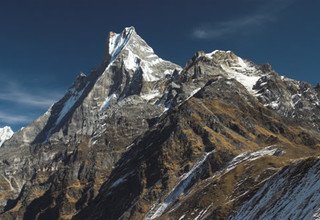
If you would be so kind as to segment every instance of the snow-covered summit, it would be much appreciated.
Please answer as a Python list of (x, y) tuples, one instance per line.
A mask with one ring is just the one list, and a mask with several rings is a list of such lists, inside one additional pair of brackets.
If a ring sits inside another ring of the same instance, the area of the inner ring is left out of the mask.
[(142, 74), (143, 80), (149, 82), (153, 82), (164, 78), (168, 74), (172, 74), (175, 69), (182, 69), (179, 66), (168, 61), (161, 59), (154, 51), (136, 32), (134, 27), (126, 27), (121, 33), (109, 32), (108, 53), (110, 57), (109, 65), (113, 65), (112, 64), (114, 60), (121, 56), (125, 68), (134, 72), (140, 69), (142, 70)]
[(232, 52), (230, 51), (214, 50), (213, 52), (205, 54), (205, 57), (211, 59), (218, 64), (221, 68), (226, 74), (229, 78), (233, 78), (235, 79), (243, 85), (249, 92), (254, 94), (255, 93), (253, 89), (253, 87), (256, 83), (263, 75), (263, 74), (258, 67), (249, 61), (243, 59)]
[(0, 128), (0, 147), (1, 147), (3, 143), (7, 140), (11, 138), (14, 133), (10, 127), (8, 126), (4, 126), (6, 127)]
[(133, 32), (135, 31), (134, 27), (127, 27), (120, 33), (110, 32), (109, 35), (108, 49), (108, 53), (110, 56), (111, 57), (110, 62), (112, 62), (117, 56), (125, 46), (129, 40), (132, 33)]
[[(33, 143), (42, 143), (59, 140), (65, 137), (61, 131), (67, 131), (69, 137), (83, 135), (92, 134), (100, 125), (95, 122), (98, 120), (102, 120), (106, 111), (114, 105), (120, 102), (126, 103), (130, 100), (135, 100), (134, 105), (146, 101), (153, 106), (155, 112), (162, 111), (161, 106), (156, 106), (155, 103), (162, 95), (165, 88), (165, 84), (166, 76), (171, 74), (177, 69), (182, 69), (178, 65), (162, 59), (157, 56), (154, 51), (136, 32), (134, 27), (126, 27), (120, 33), (109, 32), (109, 37), (107, 41), (107, 50), (105, 59), (103, 63), (89, 74), (80, 73), (77, 77), (73, 84), (59, 101), (55, 103), (49, 111), (51, 113), (42, 121), (44, 122), (40, 132), (32, 139)], [(85, 121), (79, 120), (85, 116)]]
[[(109, 89), (113, 92), (107, 91), (108, 96), (104, 100), (108, 100), (112, 97), (117, 97), (120, 101), (123, 97), (127, 97), (131, 95), (139, 95), (142, 99), (153, 102), (158, 98), (160, 98), (164, 89), (154, 85), (165, 79), (168, 75), (172, 75), (175, 70), (180, 70), (181, 67), (173, 63), (160, 58), (148, 44), (137, 33), (134, 27), (126, 27), (121, 33), (110, 32), (109, 34), (107, 56), (107, 64), (105, 73), (111, 72), (115, 69), (123, 68), (127, 73), (124, 77), (116, 73), (112, 80), (114, 85), (116, 80), (118, 83), (117, 88)], [(104, 109), (101, 106), (100, 109)]]

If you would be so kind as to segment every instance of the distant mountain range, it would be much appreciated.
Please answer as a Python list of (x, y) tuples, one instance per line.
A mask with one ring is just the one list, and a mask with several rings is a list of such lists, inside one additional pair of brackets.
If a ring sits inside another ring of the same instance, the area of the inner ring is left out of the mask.
[(320, 85), (313, 86), (307, 83), (287, 78), (276, 73), (269, 64), (259, 65), (240, 57), (229, 51), (216, 50), (211, 53), (198, 52), (182, 67), (158, 57), (150, 46), (138, 35), (133, 27), (127, 27), (120, 33), (110, 32), (104, 62), (88, 75), (81, 73), (63, 97), (44, 114), (27, 126), (14, 134), (8, 126), (0, 130), (0, 219), (202, 219), (320, 219)]

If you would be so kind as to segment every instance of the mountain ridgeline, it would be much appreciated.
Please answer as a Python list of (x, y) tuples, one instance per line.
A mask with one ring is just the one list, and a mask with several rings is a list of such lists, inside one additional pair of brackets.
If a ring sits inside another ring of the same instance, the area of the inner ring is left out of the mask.
[(211, 53), (198, 52), (182, 67), (158, 57), (150, 46), (138, 35), (133, 27), (127, 27), (120, 33), (110, 32), (103, 63), (88, 75), (81, 73), (61, 99), (50, 107), (47, 112), (26, 127), (13, 134), (9, 132), (1, 138), (0, 159), (0, 219), (189, 219), (320, 219), (320, 158), (320, 87), (281, 76), (268, 64), (258, 65), (229, 51), (216, 50)]

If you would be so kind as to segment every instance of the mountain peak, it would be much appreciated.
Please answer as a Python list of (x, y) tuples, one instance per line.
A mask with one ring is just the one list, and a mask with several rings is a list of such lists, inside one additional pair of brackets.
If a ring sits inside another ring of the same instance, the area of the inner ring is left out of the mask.
[(1, 147), (3, 143), (7, 140), (11, 138), (14, 133), (11, 128), (12, 127), (6, 126), (2, 128), (0, 128), (0, 147)]
[(231, 51), (215, 50), (210, 53), (206, 53), (202, 51), (197, 52), (188, 65), (192, 66), (194, 62), (200, 62), (204, 61), (204, 64), (210, 67), (214, 66), (215, 72), (221, 74), (230, 79), (235, 79), (245, 87), (250, 93), (255, 94), (253, 87), (259, 79), (264, 75), (264, 71), (261, 70), (260, 66), (255, 64), (250, 61), (241, 58)]
[(125, 46), (128, 42), (133, 32), (135, 32), (135, 28), (133, 27), (126, 27), (121, 33), (117, 33), (113, 32), (114, 31), (109, 32), (108, 46), (108, 55), (111, 63), (113, 61)]
[[(73, 84), (62, 98), (52, 106), (52, 107), (40, 122), (41, 126), (31, 126), (33, 143), (43, 143), (64, 138), (66, 140), (70, 137), (91, 134), (97, 129), (95, 122), (101, 119), (103, 114), (108, 108), (117, 103), (122, 101), (127, 102), (131, 96), (139, 101), (146, 101), (150, 103), (155, 112), (162, 111), (162, 107), (154, 105), (156, 100), (161, 97), (164, 92), (166, 76), (172, 74), (177, 69), (182, 69), (178, 65), (162, 59), (155, 54), (153, 49), (136, 33), (134, 27), (126, 27), (121, 33), (110, 32), (107, 47), (107, 54), (104, 63), (97, 69), (93, 71), (87, 76), (81, 72), (77, 77)], [(78, 118), (83, 118), (85, 114), (87, 119), (83, 122)], [(69, 135), (67, 139), (65, 137), (67, 133)], [(16, 138), (20, 140), (23, 138)]]
[(156, 81), (165, 77), (166, 74), (172, 74), (174, 69), (182, 69), (177, 65), (172, 63), (164, 60), (159, 57), (154, 51), (146, 42), (146, 41), (137, 34), (134, 27), (126, 27), (121, 33), (109, 32), (109, 36), (107, 50), (107, 65), (113, 65), (115, 60), (117, 60), (124, 64), (124, 68), (129, 71), (135, 73), (141, 69), (142, 76), (144, 81)]
[(236, 66), (240, 67), (247, 68), (249, 63), (248, 61), (244, 60), (231, 51), (215, 50), (213, 52), (205, 54), (206, 57), (212, 59), (213, 59), (219, 63), (221, 63), (231, 67), (235, 67)]
[[(304, 159), (309, 156), (320, 155), (320, 84), (315, 88), (309, 84), (282, 77), (272, 70), (270, 65), (257, 65), (229, 51), (216, 50), (210, 53), (197, 52), (182, 70), (178, 65), (160, 58), (154, 51), (135, 31), (134, 27), (129, 27), (118, 33), (110, 32), (107, 47), (107, 60), (87, 75), (80, 73), (63, 97), (45, 113), (25, 128), (15, 133), (8, 127), (0, 128), (0, 143), (5, 141), (0, 150), (0, 219), (44, 219), (52, 216), (56, 219), (182, 219), (186, 217), (196, 219), (220, 219), (267, 218), (304, 216), (308, 219), (320, 215), (320, 185), (317, 177), (320, 166), (320, 158)], [(297, 203), (291, 199), (293, 194), (301, 198)], [(296, 209), (300, 215), (291, 215), (290, 211)], [(317, 186), (308, 191), (309, 186)], [(295, 209), (286, 209), (289, 205)]]

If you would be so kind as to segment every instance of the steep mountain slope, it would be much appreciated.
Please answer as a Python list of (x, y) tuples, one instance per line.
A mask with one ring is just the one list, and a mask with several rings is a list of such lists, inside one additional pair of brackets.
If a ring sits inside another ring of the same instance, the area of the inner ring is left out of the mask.
[[(254, 190), (260, 183), (268, 178), (283, 166), (289, 163), (291, 159), (319, 154), (319, 136), (302, 128), (297, 128), (285, 119), (266, 109), (253, 98), (242, 85), (236, 81), (218, 77), (210, 82), (193, 97), (172, 112), (162, 118), (158, 124), (134, 144), (118, 163), (107, 182), (103, 185), (98, 196), (89, 206), (80, 212), (77, 219), (100, 219), (107, 215), (112, 219), (122, 218), (137, 219), (153, 219), (161, 216), (165, 219), (180, 219), (183, 215), (187, 219), (195, 219), (202, 211), (201, 216), (209, 213), (208, 219), (226, 218), (246, 191)], [(307, 144), (300, 138), (301, 134), (312, 137), (310, 141), (314, 141), (314, 146)]]
[(4, 142), (11, 138), (14, 133), (10, 127), (6, 126), (2, 128), (0, 128), (0, 148)]
[[(66, 213), (73, 212), (87, 202), (97, 190), (104, 179), (110, 172), (114, 164), (132, 140), (147, 130), (149, 126), (149, 120), (163, 113), (164, 106), (154, 104), (153, 97), (155, 91), (162, 92), (165, 82), (165, 75), (173, 72), (180, 67), (172, 63), (160, 59), (146, 43), (136, 33), (133, 27), (123, 29), (121, 34), (110, 33), (107, 46), (107, 52), (104, 63), (88, 76), (80, 74), (62, 99), (56, 103), (42, 116), (25, 128), (17, 133), (8, 141), (4, 145), (0, 157), (2, 173), (1, 178), (3, 197), (3, 210), (11, 209), (18, 201), (22, 200), (20, 205), (25, 209), (25, 204), (29, 204), (36, 198), (52, 190), (53, 194), (57, 186), (65, 190), (65, 186), (73, 186), (68, 188), (72, 193), (74, 198), (71, 206), (66, 201)], [(130, 61), (140, 61), (136, 69), (132, 69)], [(68, 201), (69, 197), (61, 189), (60, 193), (64, 200)], [(151, 76), (155, 77), (162, 76), (158, 81), (148, 80)], [(7, 198), (14, 199), (18, 198), (17, 201), (6, 203)], [(53, 198), (49, 204), (55, 203), (59, 198)], [(139, 56), (132, 60), (132, 56)], [(59, 204), (64, 208), (65, 204)], [(114, 48), (118, 48), (116, 53)], [(137, 51), (138, 47), (142, 51)]]
[(231, 219), (275, 219), (273, 218), (282, 219), (319, 219), (320, 204), (319, 191), (320, 193), (319, 176), (319, 167), (320, 163), (319, 158), (311, 158), (309, 159), (299, 161), (283, 169), (269, 180), (246, 202), (242, 206)]
[[(148, 100), (152, 105), (152, 99), (160, 96), (163, 91), (163, 81), (166, 75), (170, 75), (177, 69), (182, 69), (177, 65), (163, 60), (156, 55), (153, 50), (135, 31), (134, 27), (124, 28), (123, 33), (117, 34), (110, 31), (107, 47), (107, 52), (103, 64), (88, 76), (82, 73), (77, 78), (66, 94), (60, 101), (56, 103), (42, 116), (21, 132), (14, 136), (15, 140), (20, 139), (25, 140), (24, 136), (28, 137), (25, 143), (31, 143), (36, 144), (51, 141), (62, 141), (67, 142), (69, 138), (76, 136), (81, 136), (91, 135), (98, 130), (99, 123), (94, 123), (102, 118), (101, 114), (105, 112), (111, 102), (119, 103), (127, 98), (137, 99), (137, 102)], [(22, 144), (16, 141), (11, 144), (15, 146)], [(28, 132), (25, 130), (32, 130), (34, 133)], [(154, 107), (161, 110), (159, 106)], [(10, 146), (10, 142), (6, 144)]]
[[(281, 214), (295, 216), (318, 216), (317, 187), (310, 190), (307, 197), (295, 203), (290, 200), (294, 192), (306, 189), (311, 183), (316, 183), (317, 157), (320, 152), (319, 117), (319, 88), (280, 76), (268, 65), (258, 65), (239, 57), (230, 51), (198, 52), (187, 63), (183, 69), (177, 65), (159, 58), (152, 49), (135, 31), (132, 26), (118, 34), (110, 32), (103, 64), (87, 76), (81, 73), (62, 99), (53, 105), (47, 112), (25, 128), (14, 134), (0, 149), (0, 219), (205, 219), (253, 219), (261, 217), (273, 217), (272, 213), (280, 212), (277, 206), (286, 207), (286, 203), (300, 208), (300, 213), (291, 214), (289, 208)], [(289, 189), (280, 190), (292, 177), (304, 180), (291, 183)], [(259, 204), (258, 209), (252, 209), (252, 204)], [(311, 165), (303, 170), (304, 164)], [(281, 192), (282, 198), (276, 192)]]

